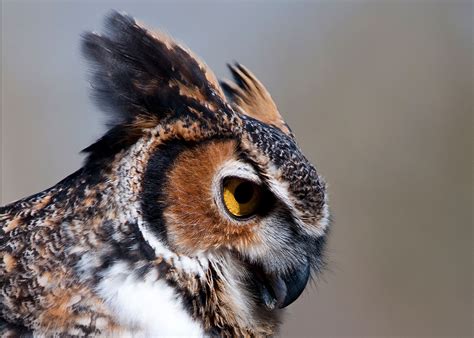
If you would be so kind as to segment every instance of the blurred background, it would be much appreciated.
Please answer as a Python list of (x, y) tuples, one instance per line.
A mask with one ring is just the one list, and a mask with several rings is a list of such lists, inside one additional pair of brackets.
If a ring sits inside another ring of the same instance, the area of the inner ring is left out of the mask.
[(1, 196), (3, 204), (49, 187), (81, 166), (82, 157), (79, 152), (104, 133), (104, 116), (89, 100), (86, 64), (79, 50), (81, 32), (102, 29), (103, 16), (111, 9), (125, 11), (152, 27), (163, 29), (185, 43), (208, 63), (219, 77), (229, 77), (224, 63), (237, 60), (252, 69), (269, 89), (304, 151), (328, 181), (334, 223), (328, 250), (329, 269), (289, 310), (281, 332), (281, 336), (472, 336), (473, 330), (472, 142), (473, 138), (473, 5), (471, 1), (391, 1), (256, 2), (208, 2), (2, 1)]

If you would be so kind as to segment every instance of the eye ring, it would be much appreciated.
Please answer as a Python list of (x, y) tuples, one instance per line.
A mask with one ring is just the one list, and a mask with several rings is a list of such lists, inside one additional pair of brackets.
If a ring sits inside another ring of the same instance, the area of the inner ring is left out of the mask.
[(260, 208), (262, 203), (262, 189), (257, 183), (237, 177), (226, 177), (222, 183), (222, 192), (221, 190), (223, 204), (228, 214), (237, 219), (248, 219), (256, 215)]

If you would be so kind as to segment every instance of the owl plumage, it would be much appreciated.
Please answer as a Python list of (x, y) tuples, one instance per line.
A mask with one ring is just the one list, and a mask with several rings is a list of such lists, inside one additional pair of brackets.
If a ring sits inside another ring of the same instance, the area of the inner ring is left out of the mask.
[(114, 13), (107, 18), (105, 34), (87, 33), (83, 39), (83, 50), (93, 69), (92, 87), (99, 106), (112, 114), (112, 126), (104, 136), (83, 151), (88, 154), (83, 167), (51, 188), (0, 208), (0, 332), (7, 334), (32, 333), (42, 335), (112, 335), (117, 334), (164, 335), (268, 336), (277, 332), (282, 310), (300, 295), (311, 275), (319, 272), (323, 265), (323, 251), (328, 229), (329, 215), (324, 181), (302, 153), (268, 92), (249, 70), (238, 64), (229, 66), (235, 82), (218, 82), (211, 70), (188, 50), (163, 34), (150, 32), (126, 15)]

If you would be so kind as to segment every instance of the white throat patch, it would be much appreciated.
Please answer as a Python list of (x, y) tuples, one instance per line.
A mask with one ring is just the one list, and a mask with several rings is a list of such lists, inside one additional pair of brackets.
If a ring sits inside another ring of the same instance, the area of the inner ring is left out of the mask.
[(102, 281), (97, 286), (97, 292), (115, 315), (120, 325), (128, 327), (131, 335), (154, 337), (172, 336), (201, 337), (205, 335), (202, 326), (192, 318), (186, 311), (181, 300), (173, 289), (164, 281), (159, 279), (155, 270), (151, 272), (142, 278), (136, 278), (126, 263), (120, 262), (114, 265), (104, 273)]

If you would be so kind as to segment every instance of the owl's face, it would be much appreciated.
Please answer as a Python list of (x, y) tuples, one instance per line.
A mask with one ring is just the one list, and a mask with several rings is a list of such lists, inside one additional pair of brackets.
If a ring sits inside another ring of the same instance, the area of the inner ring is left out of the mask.
[[(175, 142), (165, 144), (152, 155), (143, 183), (145, 191), (142, 202), (150, 223), (161, 228), (160, 240), (165, 241), (174, 252), (191, 256), (202, 254), (218, 255), (226, 252), (242, 262), (258, 290), (259, 296), (267, 307), (284, 307), (296, 299), (307, 283), (312, 266), (318, 268), (327, 220), (327, 208), (321, 191), (324, 187), (313, 168), (307, 163), (292, 139), (274, 128), (250, 119), (244, 119), (243, 124), (253, 132), (260, 131), (256, 139), (244, 135), (215, 140), (205, 139), (197, 143)], [(282, 148), (280, 142), (284, 142), (287, 146)], [(316, 200), (314, 204), (308, 203), (312, 199)]]
[(134, 144), (142, 144), (140, 161), (145, 162), (140, 182), (140, 214), (144, 217), (143, 237), (151, 243), (158, 243), (177, 254), (190, 257), (203, 256), (211, 259), (230, 260), (232, 268), (253, 299), (268, 310), (287, 306), (301, 294), (312, 272), (320, 268), (329, 215), (324, 181), (302, 153), (288, 127), (283, 121), (272, 99), (261, 83), (242, 65), (230, 66), (236, 84), (217, 82), (211, 71), (188, 51), (161, 34), (149, 32), (127, 17), (116, 15), (109, 19), (110, 34), (106, 37), (92, 34), (85, 37), (85, 51), (96, 67), (94, 85), (100, 102), (121, 116), (113, 129), (89, 149), (89, 165), (96, 165)]

